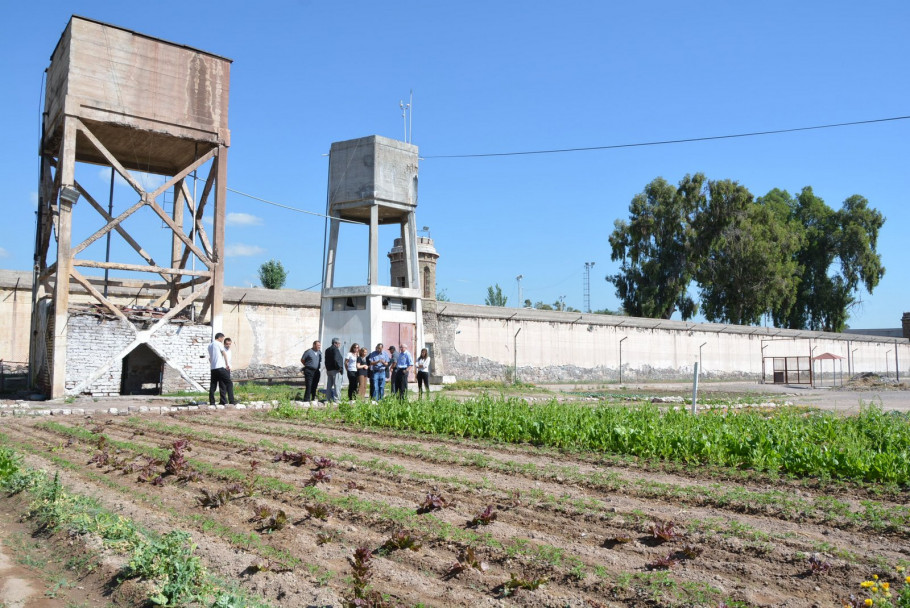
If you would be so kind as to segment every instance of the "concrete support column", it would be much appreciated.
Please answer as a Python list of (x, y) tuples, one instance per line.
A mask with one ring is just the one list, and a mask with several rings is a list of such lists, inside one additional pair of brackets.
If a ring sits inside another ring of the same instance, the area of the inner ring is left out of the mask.
[(378, 233), (379, 217), (379, 206), (375, 203), (370, 206), (369, 253), (368, 251), (369, 261), (369, 271), (367, 285), (379, 285), (379, 262), (378, 245), (379, 237)]
[(330, 221), (329, 239), (324, 280), (323, 285), (324, 289), (332, 288), (334, 284), (334, 278), (336, 255), (338, 243), (339, 229), (340, 221), (333, 217)]
[(416, 212), (412, 210), (407, 214), (407, 238), (402, 240), (405, 242), (405, 251), (408, 268), (409, 277), (407, 283), (410, 288), (419, 290), (420, 284), (417, 234), (416, 221)]

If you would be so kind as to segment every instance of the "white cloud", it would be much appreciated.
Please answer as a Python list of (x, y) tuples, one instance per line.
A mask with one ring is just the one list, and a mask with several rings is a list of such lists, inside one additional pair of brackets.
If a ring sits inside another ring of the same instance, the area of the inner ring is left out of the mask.
[(204, 215), (202, 219), (202, 223), (205, 225), (210, 227), (213, 226), (213, 216), (209, 215)]
[(263, 254), (265, 250), (258, 246), (239, 243), (226, 245), (225, 252), (226, 257), (249, 257)]
[(263, 224), (262, 218), (250, 214), (238, 212), (229, 212), (226, 217), (226, 225), (231, 226), (254, 226)]
[(0, 259), (11, 257), (11, 255), (5, 248), (1, 247), (0, 248)]
[(39, 197), (37, 192), (31, 192), (29, 196), (31, 204), (34, 208), (38, 208)]

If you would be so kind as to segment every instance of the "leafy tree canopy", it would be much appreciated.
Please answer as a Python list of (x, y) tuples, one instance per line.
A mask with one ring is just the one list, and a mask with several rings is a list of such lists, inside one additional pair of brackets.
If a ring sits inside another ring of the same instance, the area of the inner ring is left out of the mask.
[(686, 175), (676, 188), (658, 177), (631, 201), (629, 221), (617, 220), (609, 239), (613, 260), (621, 260), (620, 272), (606, 278), (614, 284), (626, 314), (667, 319), (677, 310), (687, 320), (698, 310), (688, 291), (691, 282), (697, 284), (701, 309), (708, 320), (738, 324), (757, 324), (765, 313), (771, 315), (776, 325), (789, 328), (842, 331), (861, 286), (871, 293), (885, 272), (876, 249), (878, 232), (886, 219), (860, 195), (849, 196), (838, 212), (829, 207), (806, 186), (796, 198), (778, 188), (757, 199), (743, 186), (732, 180), (709, 181), (701, 174)]
[(262, 286), (268, 289), (279, 289), (284, 286), (288, 273), (284, 268), (280, 261), (271, 259), (259, 266), (259, 278)]
[(488, 294), (485, 300), (485, 304), (489, 306), (506, 306), (508, 298), (503, 295), (501, 288), (498, 283), (494, 286), (488, 286)]

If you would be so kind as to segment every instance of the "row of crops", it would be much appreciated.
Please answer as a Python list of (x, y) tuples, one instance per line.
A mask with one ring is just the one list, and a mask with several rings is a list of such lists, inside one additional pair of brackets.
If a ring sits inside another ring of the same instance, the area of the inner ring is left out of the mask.
[(512, 443), (525, 443), (568, 450), (605, 452), (684, 463), (744, 468), (793, 476), (905, 485), (910, 481), (910, 418), (906, 415), (883, 411), (879, 406), (867, 405), (856, 416), (839, 416), (833, 413), (793, 408), (762, 410), (710, 411), (694, 416), (682, 409), (663, 409), (649, 405), (632, 407), (576, 405), (555, 402), (528, 404), (523, 399), (482, 396), (461, 402), (445, 397), (422, 401), (386, 400), (378, 403), (362, 401), (321, 409), (305, 409), (286, 404), (273, 411), (274, 416), (349, 423), (349, 424)]

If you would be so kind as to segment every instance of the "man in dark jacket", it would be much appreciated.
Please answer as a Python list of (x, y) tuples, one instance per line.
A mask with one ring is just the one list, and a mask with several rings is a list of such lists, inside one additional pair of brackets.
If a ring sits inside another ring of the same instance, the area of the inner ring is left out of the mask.
[(325, 366), (327, 374), (326, 397), (328, 401), (338, 402), (340, 398), (340, 392), (342, 380), (342, 374), (344, 362), (344, 358), (340, 349), (341, 343), (338, 337), (332, 339), (332, 345), (325, 352)]
[(301, 358), (305, 380), (305, 388), (304, 401), (309, 402), (317, 399), (317, 389), (320, 377), (320, 367), (322, 362), (321, 343), (319, 340), (313, 342), (312, 348), (305, 351)]

